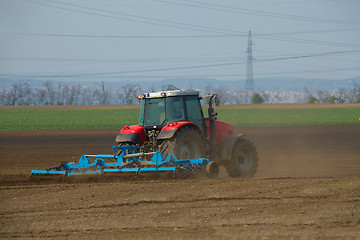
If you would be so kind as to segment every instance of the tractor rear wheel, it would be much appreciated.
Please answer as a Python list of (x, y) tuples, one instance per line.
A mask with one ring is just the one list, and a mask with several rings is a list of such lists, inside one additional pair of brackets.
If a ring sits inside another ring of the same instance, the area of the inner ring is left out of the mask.
[(253, 177), (256, 172), (258, 165), (258, 159), (256, 149), (254, 145), (248, 140), (243, 138), (239, 138), (234, 145), (232, 151), (232, 157), (230, 162), (225, 165), (227, 171), (230, 177), (238, 178), (239, 177)]
[(175, 155), (178, 159), (196, 159), (200, 158), (205, 157), (205, 150), (204, 141), (202, 137), (200, 132), (194, 128), (185, 126), (185, 127), (179, 129), (171, 139), (169, 139), (162, 143), (160, 150), (163, 156), (165, 157), (171, 154)]

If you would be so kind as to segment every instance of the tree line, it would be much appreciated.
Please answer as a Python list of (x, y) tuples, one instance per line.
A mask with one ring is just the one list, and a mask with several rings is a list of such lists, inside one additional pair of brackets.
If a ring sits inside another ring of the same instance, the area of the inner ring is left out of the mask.
[(270, 91), (258, 90), (255, 92), (250, 94), (243, 90), (229, 90), (222, 87), (218, 87), (214, 88), (209, 86), (205, 89), (205, 93), (210, 92), (217, 93), (221, 103), (226, 104), (244, 104), (249, 103), (256, 104), (283, 103), (332, 103), (336, 104), (351, 103), (360, 103), (360, 84), (356, 82), (353, 82), (353, 87), (349, 89), (343, 88), (336, 90), (328, 91), (324, 90), (320, 90), (312, 91), (305, 87), (300, 91)]
[[(105, 82), (98, 82), (92, 85), (68, 84), (70, 83), (46, 81), (39, 87), (32, 87), (26, 82), (15, 83), (11, 84), (9, 88), (4, 88), (0, 90), (0, 105), (97, 105), (122, 104), (138, 104), (137, 95), (143, 92), (150, 92), (163, 90), (167, 90), (168, 86), (162, 86), (158, 88), (153, 85), (143, 90), (141, 84), (120, 84), (115, 87), (108, 87)], [(205, 95), (211, 93), (217, 93), (221, 104), (242, 104), (251, 103), (255, 104), (270, 103), (360, 103), (360, 83), (353, 82), (353, 88), (348, 89), (342, 88), (330, 92), (323, 90), (311, 91), (307, 88), (297, 92), (291, 91), (268, 91), (258, 90), (254, 93), (250, 94), (240, 89), (227, 89), (222, 86), (208, 86), (200, 91), (201, 95)]]
[(306, 88), (304, 90), (306, 95), (307, 103), (341, 103), (339, 104), (348, 103), (360, 103), (360, 84), (354, 82), (353, 84), (353, 88), (352, 88), (348, 90), (344, 88), (341, 88), (335, 92), (336, 93), (330, 94), (329, 92), (322, 90), (318, 90), (317, 92), (313, 93)]
[(104, 82), (99, 82), (94, 86), (84, 86), (77, 84), (70, 85), (62, 82), (55, 83), (50, 81), (47, 81), (40, 87), (35, 88), (30, 86), (27, 82), (17, 83), (13, 83), (9, 88), (0, 90), (0, 105), (97, 105), (120, 104), (131, 104), (138, 103), (137, 96), (142, 90), (140, 85), (126, 84), (114, 89), (110, 89)]

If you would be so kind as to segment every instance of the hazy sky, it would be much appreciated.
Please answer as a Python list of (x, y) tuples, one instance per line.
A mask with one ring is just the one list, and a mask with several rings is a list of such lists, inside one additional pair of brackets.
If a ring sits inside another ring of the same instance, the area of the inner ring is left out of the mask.
[(117, 0), (0, 0), (0, 77), (10, 79), (23, 79), (27, 78), (77, 81), (92, 80), (153, 80), (174, 77), (197, 77), (216, 78), (220, 80), (244, 80), (246, 75), (247, 59), (248, 31), (252, 31), (254, 78), (280, 77), (290, 79), (294, 77), (329, 79), (340, 79), (360, 76), (360, 0)]

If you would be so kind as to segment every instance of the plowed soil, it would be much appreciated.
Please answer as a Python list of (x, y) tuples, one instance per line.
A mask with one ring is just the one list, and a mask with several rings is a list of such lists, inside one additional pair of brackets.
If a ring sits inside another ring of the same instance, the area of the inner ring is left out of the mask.
[(226, 172), (222, 169), (219, 179), (213, 180), (202, 178), (173, 179), (162, 175), (143, 175), (136, 179), (132, 176), (115, 176), (66, 178), (29, 178), (31, 169), (42, 169), (57, 165), (62, 161), (77, 161), (82, 154), (111, 153), (111, 148), (118, 130), (76, 130), (0, 132), (0, 238), (13, 239), (169, 239), (360, 239), (360, 125), (339, 126), (285, 127), (262, 127), (238, 129), (238, 133), (246, 133), (248, 138), (256, 145), (259, 157), (259, 168), (254, 178), (246, 179), (234, 179), (227, 176)]

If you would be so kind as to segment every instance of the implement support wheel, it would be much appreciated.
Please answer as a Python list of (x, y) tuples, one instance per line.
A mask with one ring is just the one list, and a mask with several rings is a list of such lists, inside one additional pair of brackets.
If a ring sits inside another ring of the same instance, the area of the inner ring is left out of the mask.
[(217, 163), (213, 161), (210, 161), (206, 166), (206, 176), (207, 174), (208, 178), (213, 179), (217, 178), (219, 173), (219, 168)]

